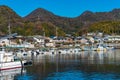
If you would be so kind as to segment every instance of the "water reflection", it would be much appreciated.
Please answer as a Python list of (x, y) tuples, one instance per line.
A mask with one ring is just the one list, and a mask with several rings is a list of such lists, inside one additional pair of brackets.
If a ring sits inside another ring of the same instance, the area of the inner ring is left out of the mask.
[(115, 74), (109, 73), (108, 74), (102, 73), (88, 73), (90, 74), (79, 71), (68, 71), (66, 72), (53, 73), (53, 74), (48, 76), (45, 80), (118, 80), (119, 76), (120, 78), (119, 74)]
[(120, 78), (120, 54), (119, 52), (120, 50), (117, 50), (113, 51), (106, 51), (108, 52), (101, 51), (95, 52), (97, 51), (84, 51), (79, 53), (67, 54), (48, 55), (44, 55), (44, 54), (37, 56), (33, 57), (33, 62), (34, 62), (32, 66), (25, 67), (26, 73), (24, 74), (18, 74), (14, 76), (14, 80), (119, 80)]
[(23, 75), (21, 74), (26, 73), (24, 72), (26, 71), (21, 68), (18, 68), (9, 70), (0, 71), (0, 80), (14, 80), (15, 76), (19, 75)]

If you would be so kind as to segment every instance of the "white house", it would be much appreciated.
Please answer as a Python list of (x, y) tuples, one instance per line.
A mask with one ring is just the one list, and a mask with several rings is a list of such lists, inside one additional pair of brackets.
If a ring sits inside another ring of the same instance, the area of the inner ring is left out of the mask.
[(45, 45), (48, 47), (55, 47), (55, 43), (53, 39), (49, 38), (46, 39), (48, 39), (48, 43), (47, 41)]

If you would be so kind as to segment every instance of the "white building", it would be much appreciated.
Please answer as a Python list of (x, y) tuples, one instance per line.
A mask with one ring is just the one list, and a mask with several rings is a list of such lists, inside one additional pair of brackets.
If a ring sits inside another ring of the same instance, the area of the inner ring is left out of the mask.
[(7, 39), (0, 39), (0, 45), (3, 46), (9, 45), (9, 42), (11, 42)]
[(105, 38), (107, 41), (120, 41), (120, 36), (109, 36)]

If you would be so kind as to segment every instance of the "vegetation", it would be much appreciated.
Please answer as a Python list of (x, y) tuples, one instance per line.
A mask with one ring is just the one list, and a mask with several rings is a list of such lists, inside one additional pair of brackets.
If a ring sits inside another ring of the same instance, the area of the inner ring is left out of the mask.
[(65, 34), (65, 33), (61, 28), (54, 25), (50, 23), (46, 22), (36, 21), (35, 22), (27, 21), (22, 18), (16, 14), (13, 10), (6, 6), (0, 6), (0, 35), (3, 35), (8, 34), (8, 26), (10, 22), (11, 28), (11, 32), (14, 33), (18, 33), (20, 35), (26, 35), (24, 36), (33, 35), (44, 35), (45, 32), (45, 36), (55, 36), (56, 34), (56, 27), (57, 27), (58, 36), (64, 36)]
[(38, 35), (53, 36), (57, 35), (58, 36), (65, 36), (65, 33), (69, 34), (69, 33), (75, 36), (82, 35), (82, 34), (86, 34), (88, 32), (103, 32), (109, 34), (120, 34), (120, 28), (119, 30), (120, 24), (120, 9), (115, 9), (109, 12), (100, 12), (94, 13), (90, 11), (87, 11), (80, 15), (80, 16), (73, 18), (62, 17), (55, 15), (52, 13), (46, 10), (39, 8), (35, 10), (31, 13), (25, 17), (23, 18), (16, 14), (13, 10), (6, 6), (0, 6), (0, 35), (3, 35), (8, 34), (8, 27), (7, 27), (10, 22), (11, 28), (12, 33), (18, 33), (18, 34), (27, 36), (28, 35)]
[[(30, 36), (35, 35), (39, 35), (52, 36), (56, 36), (56, 27), (53, 26), (49, 24), (45, 23), (44, 23), (37, 25), (33, 24), (35, 23), (29, 22), (25, 22), (23, 27), (18, 26), (16, 27), (12, 27), (12, 33), (19, 33), (17, 34), (28, 36), (29, 35)], [(65, 33), (62, 29), (58, 28), (57, 30), (58, 36), (65, 36)]]
[(102, 32), (108, 34), (120, 34), (120, 21), (105, 21), (101, 22), (98, 22), (91, 25), (90, 26), (88, 29), (89, 32)]

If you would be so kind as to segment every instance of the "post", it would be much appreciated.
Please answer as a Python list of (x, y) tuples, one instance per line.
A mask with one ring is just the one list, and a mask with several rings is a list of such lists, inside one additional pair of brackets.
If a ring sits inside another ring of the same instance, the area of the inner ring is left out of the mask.
[(11, 42), (10, 41), (11, 30), (10, 27), (10, 15), (8, 21), (8, 26), (9, 38), (9, 46)]

